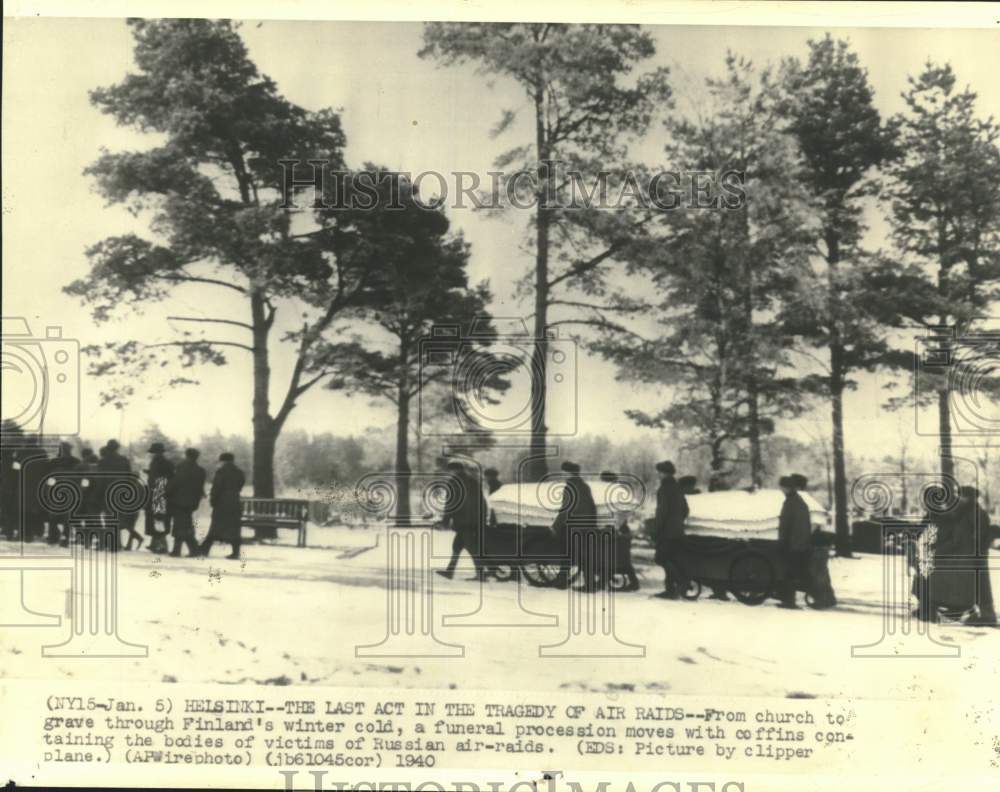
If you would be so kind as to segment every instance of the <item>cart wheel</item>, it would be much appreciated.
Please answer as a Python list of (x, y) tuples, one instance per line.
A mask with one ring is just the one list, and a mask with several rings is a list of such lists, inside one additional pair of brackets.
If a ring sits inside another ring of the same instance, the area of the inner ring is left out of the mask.
[[(527, 562), (522, 565), (523, 572), (530, 584), (537, 586), (546, 587), (553, 586), (557, 581), (562, 567), (558, 563), (542, 562)], [(572, 569), (568, 582), (572, 582), (575, 577)]]
[(730, 565), (728, 587), (738, 601), (748, 605), (757, 605), (763, 603), (772, 593), (775, 580), (775, 572), (771, 563), (763, 554), (756, 552), (747, 552), (736, 557)]
[(625, 591), (628, 585), (628, 580), (627, 576), (621, 573), (614, 573), (609, 580), (609, 587), (611, 591), (618, 592)]
[(683, 598), (689, 600), (697, 600), (700, 596), (702, 592), (702, 584), (696, 580), (690, 580), (686, 589), (682, 594)]

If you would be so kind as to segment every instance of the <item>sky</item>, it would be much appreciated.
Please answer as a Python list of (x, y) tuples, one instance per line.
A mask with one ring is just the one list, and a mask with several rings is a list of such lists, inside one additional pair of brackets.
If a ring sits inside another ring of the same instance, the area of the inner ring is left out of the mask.
[[(167, 315), (214, 315), (228, 310), (241, 319), (239, 304), (206, 307), (207, 292), (187, 291), (165, 305), (125, 307), (111, 324), (95, 326), (87, 310), (61, 287), (86, 273), (85, 249), (104, 237), (129, 232), (146, 234), (146, 224), (118, 207), (107, 207), (83, 172), (104, 147), (112, 152), (151, 144), (97, 112), (89, 103), (87, 91), (119, 81), (132, 66), (131, 39), (122, 19), (19, 19), (5, 23), (3, 65), (3, 315), (26, 317), (36, 338), (49, 326), (61, 325), (64, 336), (85, 345), (131, 334), (142, 339), (166, 338), (172, 328)], [(444, 68), (418, 57), (422, 27), (417, 23), (266, 22), (246, 21), (240, 29), (252, 58), (290, 100), (310, 109), (339, 108), (348, 140), (346, 159), (354, 167), (370, 161), (403, 171), (489, 171), (496, 156), (525, 137), (518, 125), (497, 141), (487, 134), (504, 110), (524, 107), (525, 99), (511, 82), (491, 81), (471, 68)], [(763, 65), (786, 56), (805, 56), (807, 40), (830, 32), (848, 39), (868, 70), (878, 109), (886, 116), (901, 110), (907, 75), (916, 74), (927, 59), (951, 63), (962, 85), (970, 83), (979, 94), (979, 113), (1000, 116), (1000, 41), (995, 30), (950, 30), (651, 26), (658, 53), (648, 66), (669, 65), (678, 108), (699, 102), (705, 77), (721, 72), (727, 49)], [(218, 430), (225, 434), (250, 434), (250, 363), (234, 357), (229, 367), (201, 372), (204, 386), (164, 390), (142, 382), (136, 399), (121, 412), (99, 405), (99, 383), (85, 377), (80, 383), (82, 419), (88, 437), (135, 437), (150, 420), (181, 440)], [(531, 250), (525, 246), (526, 212), (491, 218), (468, 209), (451, 211), (452, 228), (460, 229), (472, 245), (471, 279), (489, 278), (495, 296), (494, 315), (523, 316), (531, 307), (515, 299), (513, 284), (531, 265)], [(668, 402), (670, 393), (616, 381), (612, 365), (581, 353), (578, 363), (578, 427), (588, 433), (663, 441), (657, 432), (637, 427), (623, 414), (626, 407), (654, 410)], [(876, 457), (891, 452), (916, 416), (884, 412), (884, 375), (865, 375), (846, 401), (848, 448), (856, 454)], [(390, 405), (373, 405), (367, 398), (314, 390), (301, 401), (287, 428), (352, 435), (393, 423)], [(803, 439), (828, 429), (828, 407), (821, 402), (807, 420), (778, 426), (780, 431)], [(291, 357), (274, 352), (272, 400), (278, 398), (291, 367)], [(643, 151), (660, 152), (667, 140), (658, 124), (643, 142)], [(871, 247), (887, 245), (885, 224), (872, 217)], [(299, 320), (293, 307), (280, 318), (294, 327)], [(933, 452), (932, 440), (917, 439), (917, 446)]]

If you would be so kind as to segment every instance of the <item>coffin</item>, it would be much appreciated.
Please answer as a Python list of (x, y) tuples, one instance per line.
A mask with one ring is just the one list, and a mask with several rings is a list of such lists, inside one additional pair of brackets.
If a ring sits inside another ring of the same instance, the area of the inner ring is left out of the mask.
[[(686, 533), (690, 535), (728, 538), (777, 540), (779, 518), (785, 496), (780, 489), (761, 489), (754, 492), (739, 490), (708, 493), (686, 496), (690, 512), (686, 522)], [(807, 492), (801, 492), (801, 496), (808, 507), (813, 528), (826, 528), (829, 523), (829, 512)]]
[[(564, 484), (560, 479), (537, 483), (505, 484), (488, 498), (488, 503), (498, 525), (551, 526), (555, 519), (561, 503)], [(635, 491), (624, 483), (585, 479), (591, 490), (597, 508), (598, 522), (607, 525), (614, 525), (616, 513), (621, 518), (634, 514), (642, 507), (644, 493)]]

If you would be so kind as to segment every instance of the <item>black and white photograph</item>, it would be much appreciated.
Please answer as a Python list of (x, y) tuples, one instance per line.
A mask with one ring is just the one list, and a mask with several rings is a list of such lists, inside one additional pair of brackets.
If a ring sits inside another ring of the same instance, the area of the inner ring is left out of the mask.
[(338, 778), (419, 780), (448, 789), (443, 772), (468, 771), (465, 790), (555, 789), (577, 770), (610, 774), (563, 789), (635, 789), (688, 790), (699, 772), (720, 792), (790, 789), (902, 789), (922, 773), (928, 789), (988, 789), (1000, 779), (996, 591), (1000, 578), (1000, 18), (988, 3), (616, 3), (571, 7), (412, 5), (384, 3), (376, 11), (209, 3), (87, 17), (5, 8), (3, 71), (3, 295), (0, 490), (0, 763), (12, 783), (337, 789)]

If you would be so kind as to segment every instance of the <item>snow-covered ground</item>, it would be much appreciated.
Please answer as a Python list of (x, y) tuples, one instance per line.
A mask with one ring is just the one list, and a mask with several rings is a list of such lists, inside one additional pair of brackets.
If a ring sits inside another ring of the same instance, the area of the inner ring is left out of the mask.
[[(64, 616), (61, 626), (0, 629), (0, 677), (66, 678), (110, 680), (421, 687), (615, 691), (668, 691), (687, 694), (944, 698), (997, 687), (1000, 630), (959, 626), (934, 627), (935, 645), (925, 636), (910, 636), (909, 651), (936, 653), (958, 646), (961, 656), (931, 662), (900, 657), (852, 657), (852, 646), (878, 642), (883, 630), (882, 561), (874, 556), (831, 561), (831, 575), (841, 605), (830, 612), (780, 610), (771, 602), (755, 607), (703, 598), (697, 601), (664, 601), (650, 596), (661, 588), (662, 574), (643, 549), (635, 553), (643, 589), (614, 595), (614, 630), (623, 643), (644, 646), (644, 656), (540, 657), (539, 646), (559, 644), (567, 633), (567, 602), (596, 602), (592, 596), (520, 585), (525, 608), (559, 618), (554, 626), (523, 626), (541, 617), (526, 615), (517, 604), (518, 583), (490, 582), (483, 587), (481, 619), (508, 626), (442, 625), (442, 618), (475, 610), (481, 590), (462, 568), (452, 581), (432, 575), (435, 634), (442, 643), (465, 646), (462, 657), (357, 657), (355, 646), (380, 642), (386, 633), (386, 537), (375, 525), (367, 529), (310, 527), (310, 548), (245, 544), (241, 561), (225, 560), (228, 545), (216, 546), (210, 559), (158, 557), (145, 550), (118, 555), (119, 633), (127, 641), (149, 645), (149, 657), (137, 659), (66, 659), (41, 657), (40, 646), (60, 643), (68, 634), (67, 603), (70, 575), (66, 570), (35, 571), (25, 576), (24, 602), (33, 611)], [(0, 599), (6, 616), (19, 600), (18, 572), (0, 571)], [(434, 531), (434, 566), (443, 567), (450, 552), (451, 533)], [(30, 553), (65, 557), (66, 551), (33, 544)], [(0, 542), (0, 555), (17, 554), (19, 546)], [(616, 655), (615, 644), (606, 642), (599, 654)]]

